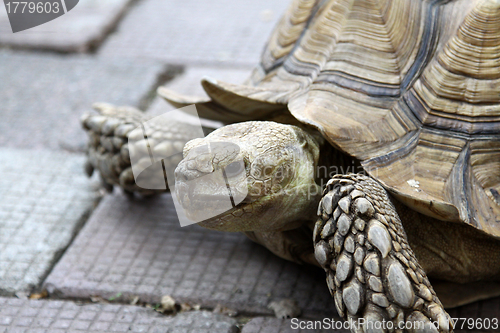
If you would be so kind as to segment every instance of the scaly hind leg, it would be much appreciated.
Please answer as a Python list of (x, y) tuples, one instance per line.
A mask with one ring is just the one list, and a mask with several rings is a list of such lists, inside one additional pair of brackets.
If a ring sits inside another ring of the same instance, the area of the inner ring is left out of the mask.
[(363, 325), (351, 327), (352, 332), (451, 332), (451, 322), (408, 243), (406, 235), (400, 220), (384, 188), (371, 178), (361, 175), (343, 175), (334, 177), (328, 183), (318, 210), (319, 219), (314, 230), (315, 257), (327, 273), (327, 283), (340, 317)]

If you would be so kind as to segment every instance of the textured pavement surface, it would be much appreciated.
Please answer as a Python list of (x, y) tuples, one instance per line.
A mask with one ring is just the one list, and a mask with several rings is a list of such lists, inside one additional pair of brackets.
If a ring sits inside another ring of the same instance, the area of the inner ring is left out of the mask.
[(163, 0), (149, 0), (139, 2), (121, 22), (118, 27), (116, 33), (110, 36), (99, 51), (99, 55), (106, 56), (127, 56), (137, 58), (144, 57), (158, 59), (171, 63), (190, 64), (207, 64), (253, 66), (257, 63), (264, 45), (272, 29), (288, 5), (289, 1), (275, 0), (238, 1), (230, 0), (207, 1), (187, 0), (183, 1)]
[(187, 95), (202, 96), (206, 96), (200, 82), (203, 77), (208, 77), (230, 83), (241, 84), (250, 76), (253, 67), (210, 67), (190, 66), (185, 69), (183, 73), (167, 83), (165, 87), (175, 90), (177, 92)]
[(131, 0), (82, 0), (70, 11), (54, 20), (39, 26), (13, 34), (8, 19), (6, 10), (0, 6), (0, 46), (5, 46), (21, 48), (51, 50), (63, 52), (86, 52), (98, 46), (115, 26), (127, 7)]
[[(335, 332), (340, 333), (350, 333), (350, 331), (343, 328), (339, 329), (332, 329), (328, 326), (325, 325), (323, 329), (307, 329), (308, 325), (315, 325), (304, 319), (281, 319), (269, 317), (258, 317), (251, 320), (247, 323), (245, 325), (240, 333), (317, 333)], [(334, 318), (324, 317), (329, 318), (328, 325), (332, 325), (331, 323), (339, 322), (339, 318), (332, 317)], [(315, 327), (320, 327), (317, 323)]]
[(204, 311), (188, 312), (181, 313), (174, 316), (165, 316), (151, 309), (136, 306), (112, 304), (78, 304), (73, 302), (50, 300), (24, 300), (0, 297), (0, 333), (57, 333), (90, 332), (94, 333), (105, 332), (116, 332), (185, 333), (195, 333), (199, 332), (214, 333), (237, 333), (236, 321), (226, 316)]
[[(168, 195), (153, 199), (128, 199), (118, 191), (105, 197), (93, 211), (96, 200), (95, 182), (84, 177), (82, 169), (84, 158), (82, 151), (86, 138), (77, 120), (95, 102), (138, 106), (154, 115), (173, 109), (153, 94), (159, 84), (184, 94), (203, 95), (199, 79), (206, 76), (233, 83), (242, 83), (256, 63), (271, 30), (290, 2), (279, 0), (234, 1), (114, 0), (82, 0), (71, 12), (47, 24), (13, 35), (0, 4), (0, 60), (0, 269), (0, 295), (9, 296), (0, 299), (0, 332), (156, 332), (179, 333), (228, 332), (232, 333), (347, 332), (343, 330), (292, 330), (292, 320), (274, 318), (267, 305), (272, 301), (288, 298), (296, 299), (303, 313), (300, 320), (338, 319), (321, 270), (283, 261), (242, 235), (209, 231), (195, 225), (183, 228), (179, 226)], [(174, 316), (162, 315), (151, 309), (128, 304), (139, 296), (139, 303), (158, 303), (163, 295), (172, 295), (178, 303), (186, 302), (210, 310), (220, 305), (240, 312), (236, 319), (206, 311), (183, 312)], [(451, 317), (482, 318), (500, 318), (500, 297), (449, 310)], [(40, 283), (51, 292), (48, 299), (40, 301), (14, 299), (39, 288)], [(114, 299), (113, 304), (89, 303), (95, 296)], [(33, 51), (38, 49), (59, 51), (65, 54)], [(85, 52), (96, 51), (80, 56), (67, 52)], [(455, 332), (487, 332), (475, 329)]]
[[(203, 77), (209, 77), (226, 82), (241, 84), (248, 78), (251, 72), (251, 67), (245, 68), (228, 68), (206, 67), (200, 67), (195, 66), (191, 67), (188, 67), (180, 74), (164, 85), (166, 87), (178, 93), (191, 96), (206, 96), (200, 82)], [(160, 97), (156, 97), (147, 111), (150, 115), (158, 115), (176, 109)]]
[(75, 240), (45, 281), (45, 287), (51, 292), (65, 298), (83, 298), (97, 295), (107, 298), (120, 293), (125, 300), (138, 295), (142, 301), (157, 303), (163, 295), (171, 295), (176, 300), (198, 304), (205, 307), (214, 307), (218, 304), (240, 311), (267, 314), (272, 314), (267, 305), (272, 301), (287, 298), (295, 299), (305, 315), (313, 316), (330, 315), (335, 309), (327, 288), (323, 271), (312, 267), (308, 268), (280, 259), (261, 246), (253, 243), (240, 233), (226, 233), (206, 230), (196, 225), (180, 228), (169, 194), (158, 198), (129, 200), (126, 196), (116, 192), (103, 199)]
[(0, 294), (10, 294), (29, 291), (32, 287), (40, 285), (55, 261), (69, 244), (73, 236), (92, 209), (95, 198), (95, 194), (88, 179), (81, 173), (83, 157), (65, 153), (42, 151), (15, 150), (6, 148), (0, 148), (0, 237)]
[(83, 151), (86, 135), (81, 129), (79, 119), (83, 113), (90, 110), (93, 103), (104, 101), (112, 104), (137, 106), (153, 90), (160, 74), (168, 73), (169, 67), (154, 61), (108, 60), (97, 61), (94, 57), (84, 56), (64, 57), (64, 56), (4, 51), (0, 51), (0, 103), (2, 120), (0, 124), (0, 146), (35, 149), (48, 148), (53, 150), (64, 149)]

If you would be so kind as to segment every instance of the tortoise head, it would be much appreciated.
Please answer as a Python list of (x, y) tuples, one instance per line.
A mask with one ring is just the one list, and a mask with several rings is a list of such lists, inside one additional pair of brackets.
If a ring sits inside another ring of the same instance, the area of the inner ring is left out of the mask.
[(183, 152), (184, 159), (180, 162), (175, 172), (176, 185), (175, 190), (188, 218), (194, 221), (201, 221), (200, 225), (212, 229), (227, 231), (271, 231), (292, 229), (313, 218), (321, 195), (321, 188), (316, 184), (314, 171), (319, 159), (319, 145), (311, 135), (295, 126), (263, 121), (256, 122), (252, 121), (230, 125), (220, 128), (202, 139), (196, 139), (187, 143)]

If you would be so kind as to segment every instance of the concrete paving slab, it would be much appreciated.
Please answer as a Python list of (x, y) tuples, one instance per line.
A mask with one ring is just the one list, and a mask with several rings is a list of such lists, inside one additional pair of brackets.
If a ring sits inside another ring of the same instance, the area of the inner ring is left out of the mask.
[(206, 96), (206, 95), (201, 85), (201, 81), (204, 76), (230, 83), (241, 84), (249, 77), (253, 68), (252, 66), (242, 67), (235, 67), (201, 66), (190, 66), (185, 68), (184, 72), (165, 84), (165, 87), (186, 95), (201, 96)]
[(252, 66), (258, 63), (261, 52), (272, 29), (287, 7), (290, 2), (278, 0), (237, 1), (227, 0), (206, 1), (188, 0), (182, 1), (166, 0), (143, 0), (136, 5), (120, 23), (116, 32), (108, 38), (99, 51), (102, 56), (127, 55), (135, 58), (148, 57), (181, 64), (226, 64)]
[[(193, 66), (185, 69), (183, 73), (179, 75), (164, 85), (164, 86), (181, 94), (193, 96), (207, 96), (201, 85), (201, 79), (206, 76), (226, 82), (230, 83), (239, 84), (243, 83), (250, 75), (252, 69), (251, 67), (245, 68), (211, 67), (206, 66), (204, 67)], [(175, 109), (175, 108), (159, 97), (155, 98), (147, 112), (152, 115), (159, 115)]]
[(105, 298), (121, 293), (123, 298), (129, 299), (136, 295), (144, 302), (158, 303), (163, 295), (170, 295), (179, 301), (192, 303), (207, 307), (214, 307), (218, 304), (240, 311), (271, 314), (267, 306), (272, 301), (287, 298), (295, 299), (305, 315), (317, 317), (334, 314), (334, 305), (326, 286), (324, 272), (314, 267), (306, 267), (282, 260), (238, 233), (226, 233), (207, 230), (195, 225), (180, 228), (169, 193), (155, 198), (130, 200), (116, 190), (113, 195), (105, 196), (75, 240), (47, 278), (44, 285), (50, 292), (66, 298), (73, 297), (86, 298), (92, 295), (99, 295)]
[[(350, 333), (350, 330), (344, 329), (345, 328), (335, 329), (335, 325), (343, 325), (343, 321), (338, 318), (329, 318), (325, 321), (319, 320), (321, 323), (312, 320), (298, 319), (281, 319), (270, 317), (256, 317), (251, 320), (245, 325), (241, 331), (241, 333), (316, 333), (329, 333), (333, 332), (338, 333)], [(309, 327), (316, 327), (316, 329), (312, 328), (306, 328)]]
[(47, 300), (24, 300), (12, 298), (0, 298), (0, 332), (23, 333), (63, 333), (90, 332), (94, 333), (105, 332), (132, 332), (171, 333), (233, 333), (237, 332), (236, 321), (229, 317), (204, 311), (197, 311), (180, 313), (175, 316), (165, 316), (151, 309), (136, 306), (113, 304), (79, 304), (69, 301)]
[[(270, 317), (256, 317), (246, 323), (240, 333), (293, 333), (304, 332), (319, 333), (326, 332), (349, 333), (350, 331), (344, 326), (344, 322), (336, 317), (326, 317), (318, 322), (318, 320), (298, 319), (281, 319)], [(478, 333), (485, 332), (498, 332), (500, 323), (494, 320), (500, 320), (500, 297), (477, 302), (456, 308), (447, 310), (452, 319), (457, 320), (454, 332), (459, 333), (474, 332)]]
[[(320, 320), (294, 319), (279, 319), (271, 317), (257, 317), (252, 319), (242, 327), (241, 333), (300, 333), (304, 332), (313, 333), (333, 332), (338, 333), (350, 333), (345, 322), (336, 318), (332, 318), (326, 317)], [(461, 328), (463, 320), (458, 321), (456, 325), (455, 333), (476, 332), (474, 333), (498, 332), (498, 326), (491, 320), (500, 316), (498, 304), (500, 304), (500, 298), (488, 301), (480, 302), (450, 310), (449, 313), (452, 318), (460, 318), (469, 319), (469, 323), (465, 322), (465, 326)], [(483, 327), (485, 322), (489, 327), (487, 328)], [(483, 307), (486, 311), (478, 310)], [(467, 328), (468, 323), (472, 328)], [(485, 308), (492, 306), (489, 310)], [(483, 325), (478, 324), (479, 322), (483, 323)]]
[(95, 194), (88, 179), (82, 174), (82, 165), (84, 158), (73, 154), (44, 151), (19, 150), (0, 148), (0, 211), (0, 294), (10, 294), (29, 291), (32, 287), (40, 285), (55, 261), (66, 247), (89, 213), (94, 204)]
[(0, 114), (2, 118), (0, 125), (0, 146), (24, 148), (47, 148), (55, 150), (63, 148), (68, 149), (83, 150), (87, 138), (79, 123), (80, 116), (86, 111), (91, 110), (91, 105), (96, 102), (105, 102), (117, 104), (138, 106), (146, 95), (154, 90), (159, 76), (167, 73), (169, 67), (154, 61), (135, 61), (119, 59), (109, 60), (86, 56), (68, 57), (44, 54), (33, 54), (4, 51), (0, 51), (0, 97), (1, 103)]
[[(351, 332), (342, 326), (344, 322), (336, 317), (324, 317), (319, 324), (317, 320), (299, 319), (281, 319), (270, 317), (257, 317), (246, 323), (240, 333), (291, 333), (306, 332), (317, 333), (328, 332), (347, 333)], [(474, 332), (478, 333), (485, 332), (498, 332), (499, 328), (495, 323), (500, 324), (497, 320), (500, 320), (500, 297), (477, 302), (456, 308), (447, 310), (451, 317), (456, 319), (463, 318), (466, 320), (459, 320), (456, 325), (455, 333), (459, 333)], [(309, 329), (306, 327), (318, 327), (315, 329)], [(467, 328), (469, 324), (472, 328)]]
[(96, 48), (116, 25), (124, 13), (128, 5), (132, 0), (85, 0), (79, 1), (78, 5), (64, 15), (42, 25), (30, 29), (15, 33), (12, 32), (7, 15), (7, 11), (2, 8), (0, 11), (0, 46), (6, 46), (20, 48), (31, 48), (49, 50), (53, 50), (63, 52), (86, 52)]

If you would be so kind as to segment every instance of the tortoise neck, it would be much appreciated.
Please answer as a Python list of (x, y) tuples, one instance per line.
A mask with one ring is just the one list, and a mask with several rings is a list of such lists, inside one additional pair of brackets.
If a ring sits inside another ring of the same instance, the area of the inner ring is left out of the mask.
[(318, 164), (316, 168), (315, 177), (317, 183), (322, 189), (333, 176), (340, 174), (362, 173), (363, 169), (359, 161), (351, 156), (330, 145), (325, 139), (323, 143), (320, 147), (320, 154)]

